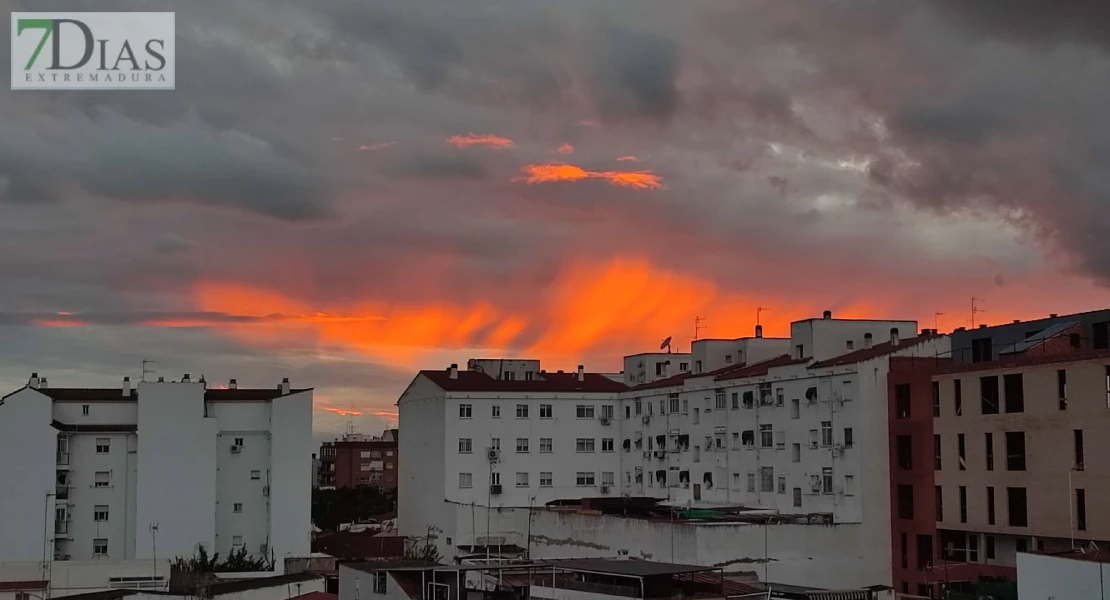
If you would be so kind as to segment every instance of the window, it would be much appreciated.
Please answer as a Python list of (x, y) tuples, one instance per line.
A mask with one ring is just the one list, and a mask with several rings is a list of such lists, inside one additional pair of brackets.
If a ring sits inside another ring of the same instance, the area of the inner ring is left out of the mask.
[(109, 520), (109, 506), (105, 505), (95, 505), (94, 508), (94, 521), (99, 522), (105, 522)]
[(792, 446), (792, 462), (797, 463), (801, 462), (801, 443), (794, 443)]
[(992, 360), (992, 339), (988, 337), (986, 338), (972, 339), (972, 363), (984, 362), (988, 362)]
[(625, 405), (625, 419), (630, 419), (632, 415), (631, 414), (631, 406), (629, 405)]
[(98, 538), (93, 540), (93, 551), (94, 557), (106, 557), (108, 554), (108, 540), (103, 538)]
[(504, 376), (504, 380), (509, 381), (515, 381), (515, 377), (516, 373), (512, 371), (508, 371), (503, 374)]
[(110, 438), (96, 438), (95, 446), (97, 454), (108, 454), (110, 447)]
[(1074, 446), (1074, 455), (1075, 461), (1074, 468), (1076, 471), (1080, 471), (1084, 470), (1084, 447), (1083, 430), (1079, 429), (1073, 430)]
[(940, 417), (940, 410), (941, 406), (940, 397), (940, 386), (939, 382), (935, 381), (932, 384), (933, 414), (933, 417)]
[(464, 454), (472, 453), (472, 438), (459, 438), (459, 453)]
[(473, 482), (473, 478), (472, 473), (459, 473), (459, 482), (458, 487), (461, 489), (468, 489), (472, 488)]
[(680, 372), (687, 372), (689, 369), (689, 363), (685, 362), (680, 362), (680, 367), (679, 365)]
[(822, 470), (822, 490), (824, 494), (833, 494), (833, 475), (831, 467), (824, 467)]
[(669, 413), (675, 413), (679, 412), (680, 408), (679, 399), (679, 394), (675, 393), (671, 393), (668, 397), (669, 407)]
[[(642, 415), (643, 405), (642, 401), (639, 397), (634, 400), (634, 405), (635, 409), (634, 411), (635, 415)], [(541, 418), (542, 416), (542, 405), (541, 406)]]
[(978, 544), (979, 536), (975, 533), (969, 533), (967, 536), (967, 560), (972, 563), (978, 562)]
[(1110, 348), (1110, 322), (1100, 322), (1092, 324), (1093, 334), (1093, 349), (1105, 349)]
[(232, 547), (238, 547), (243, 546), (243, 537), (240, 535), (236, 535), (232, 537)]
[(243, 504), (241, 503), (233, 503), (233, 513), (242, 513), (243, 511)]
[(784, 392), (782, 388), (776, 388), (776, 407), (780, 407), (784, 406), (785, 401), (784, 396)]
[(601, 406), (601, 417), (610, 419), (614, 419), (614, 406), (610, 404), (606, 404)]
[(845, 481), (844, 496), (854, 496), (854, 476), (845, 476)]
[(777, 481), (778, 482), (777, 489), (777, 493), (782, 494), (786, 494), (786, 477), (780, 476)]
[(804, 345), (798, 344), (795, 348), (795, 359), (800, 359), (804, 358)]
[(97, 471), (94, 475), (94, 487), (100, 488), (104, 488), (109, 487), (110, 483), (110, 471)]
[(987, 497), (987, 507), (988, 525), (995, 525), (996, 518), (995, 509), (995, 491), (993, 487), (986, 487)]
[(516, 404), (516, 418), (521, 419), (527, 419), (529, 416), (529, 406), (526, 404)]
[(1019, 538), (1015, 540), (1015, 548), (1016, 552), (1028, 552), (1028, 540), (1025, 538)]
[(993, 433), (987, 432), (985, 435), (985, 447), (986, 469), (988, 471), (994, 471), (994, 465), (993, 438)]
[(819, 445), (819, 431), (816, 429), (812, 429), (809, 431), (810, 443), (811, 447), (816, 449)]
[(800, 419), (800, 399), (795, 398), (791, 400), (791, 408), (790, 419)]
[(793, 490), (793, 507), (802, 507), (802, 492), (801, 488), (795, 487)]
[(994, 414), (999, 414), (999, 391), (998, 386), (999, 384), (997, 376), (980, 377), (981, 401), (981, 411), (983, 415)]
[(553, 479), (552, 472), (540, 472), (539, 487), (553, 487)]
[(604, 452), (614, 452), (614, 438), (602, 438), (601, 451)]
[(595, 486), (595, 473), (591, 472), (578, 472), (576, 475), (576, 482), (577, 486), (584, 487)]
[(774, 492), (774, 484), (773, 467), (760, 467), (760, 492)]
[(582, 453), (590, 453), (595, 451), (595, 440), (592, 438), (577, 438), (576, 443), (576, 451)]
[(1008, 510), (1008, 522), (1011, 527), (1027, 527), (1027, 503), (1026, 488), (1007, 488)]
[(732, 362), (732, 356), (733, 355), (729, 354), (725, 356), (725, 363), (727, 364), (731, 364)]
[(539, 417), (542, 419), (549, 419), (553, 418), (553, 408), (551, 404), (539, 404)]
[(83, 406), (82, 404), (82, 415), (84, 416), (88, 416), (89, 414), (89, 410), (90, 408), (88, 404), (84, 404)]
[(821, 446), (828, 447), (833, 445), (833, 438), (832, 421), (821, 421)]
[(1062, 369), (1057, 371), (1058, 404), (1058, 410), (1066, 410), (1067, 406), (1067, 371)]
[(1020, 413), (1024, 412), (1024, 396), (1023, 375), (1020, 373), (1005, 375), (1003, 379), (1004, 387), (1004, 391), (1005, 413)]
[(756, 492), (756, 475), (753, 473), (747, 473), (747, 492)]
[(1086, 508), (1085, 489), (1075, 489), (1076, 507), (1076, 528), (1080, 531), (1086, 531)]
[(1012, 471), (1023, 471), (1026, 469), (1024, 432), (1005, 432), (1005, 439), (1007, 458), (1007, 470)]
[(529, 473), (525, 472), (516, 472), (516, 487), (520, 488), (529, 486)]
[(743, 394), (743, 406), (748, 409), (753, 408), (754, 404), (754, 392), (750, 391), (744, 391)]
[(529, 453), (529, 438), (516, 438), (516, 453)]
[(897, 468), (900, 470), (912, 470), (913, 466), (912, 459), (912, 435), (898, 435), (896, 438), (896, 450)]
[(953, 381), (954, 389), (954, 412), (955, 416), (962, 416), (962, 384), (960, 379), (956, 379)]
[(702, 373), (702, 362), (701, 360), (697, 360), (696, 362), (695, 360), (695, 373), (698, 374)]
[(655, 365), (656, 376), (661, 377), (665, 375), (665, 363), (661, 362), (657, 362)]
[(495, 404), (491, 408), (491, 418), (500, 418), (501, 415), (500, 406)]
[(491, 472), (489, 477), (490, 479), (490, 485), (501, 485), (500, 472)]
[(961, 523), (967, 523), (967, 491), (966, 486), (959, 486), (958, 490), (959, 494), (959, 514)]
[(726, 398), (724, 390), (717, 390), (715, 393), (715, 409), (722, 410), (726, 408)]
[(768, 424), (764, 424), (759, 426), (760, 434), (760, 446), (763, 448), (769, 448), (773, 447), (773, 436), (772, 425)]
[(250, 479), (253, 480), (259, 480), (260, 478), (260, 470), (252, 470), (250, 473)]
[(472, 404), (459, 404), (459, 418), (467, 418), (467, 419), (472, 417)]
[(735, 410), (739, 409), (739, 392), (731, 392), (731, 409)]
[(903, 419), (911, 418), (911, 397), (909, 384), (896, 384), (895, 389), (896, 418)]
[(576, 417), (579, 419), (591, 419), (595, 418), (595, 407), (592, 405), (576, 405)]
[(540, 438), (539, 451), (541, 453), (549, 453), (553, 452), (553, 438)]
[(914, 519), (914, 508), (913, 485), (899, 484), (897, 487), (897, 498), (898, 518), (910, 520)]
[(491, 444), (490, 449), (499, 451), (501, 448), (500, 442), (500, 438), (491, 438)]
[(536, 374), (532, 371), (526, 371), (525, 374), (525, 380), (530, 381), (534, 380), (534, 374)]
[(371, 458), (371, 452), (369, 451), (361, 451), (360, 454), (360, 458), (364, 459), (368, 459)]
[[(929, 567), (933, 556), (933, 541), (931, 535), (923, 534), (918, 534), (916, 538), (917, 542), (917, 568), (924, 569)], [(926, 597), (930, 597), (928, 584), (919, 588), (919, 592)]]
[(985, 559), (995, 559), (995, 540), (994, 536), (990, 535), (985, 535)]
[(966, 463), (965, 456), (966, 452), (965, 435), (961, 433), (957, 434), (958, 450), (958, 469), (962, 471), (966, 469)]
[(900, 533), (899, 536), (900, 555), (901, 563), (901, 568), (905, 569), (909, 569), (909, 557), (908, 559), (909, 551), (907, 537), (907, 533)]
[(601, 485), (606, 486), (611, 486), (615, 485), (615, 472), (601, 472)]
[(935, 485), (935, 503), (936, 511), (935, 520), (938, 522), (943, 522), (943, 498), (942, 487), (939, 485)]
[(382, 595), (387, 594), (387, 581), (386, 572), (382, 571), (377, 571), (373, 573), (372, 590), (373, 593)]
[(941, 468), (942, 462), (940, 458), (940, 434), (932, 434), (932, 470), (939, 471)]
[(238, 437), (234, 439), (233, 445), (239, 447), (243, 447), (244, 445), (244, 438)]

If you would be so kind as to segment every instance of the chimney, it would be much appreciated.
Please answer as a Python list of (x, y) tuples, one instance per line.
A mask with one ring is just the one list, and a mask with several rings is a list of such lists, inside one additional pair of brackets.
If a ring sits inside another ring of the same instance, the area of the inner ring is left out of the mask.
[(898, 346), (899, 342), (899, 332), (898, 328), (891, 328), (890, 333), (890, 341), (892, 346)]
[(290, 383), (288, 377), (284, 377), (280, 385), (280, 388), (282, 395), (286, 395), (290, 393)]
[(190, 383), (190, 374), (186, 373), (187, 374), (184, 374), (182, 379), (181, 382), (184, 383)]
[(1058, 316), (1058, 314), (1056, 313), (1050, 313), (1049, 317), (1052, 318), (1057, 318)]
[(48, 387), (48, 382), (46, 377), (45, 376), (41, 378), (39, 385), (39, 389), (47, 389)]
[(579, 382), (580, 382), (584, 381), (584, 366), (582, 365), (578, 365), (577, 378)]
[(237, 379), (233, 378), (229, 380), (229, 389), (233, 389), (231, 390), (237, 389)]
[(34, 389), (38, 389), (40, 384), (40, 380), (37, 372), (32, 374), (28, 383), (28, 387)]
[(122, 397), (130, 397), (131, 393), (131, 382), (129, 377), (125, 376), (123, 380), (122, 387)]
[(158, 381), (160, 383), (164, 383), (164, 378), (163, 376), (159, 376)]
[(864, 348), (872, 348), (872, 343), (873, 337), (871, 333), (866, 333), (864, 336)]
[(979, 324), (979, 329), (984, 329), (988, 327), (988, 325), (986, 324)]
[(448, 370), (450, 380), (451, 379), (458, 379), (458, 364), (451, 364)]
[(1021, 323), (1021, 320), (1019, 319), (1014, 319), (1013, 322), (1015, 324)]
[(755, 330), (755, 337), (758, 338), (762, 338), (763, 336), (763, 329), (762, 325), (756, 325)]
[(832, 318), (832, 312), (826, 309), (823, 313), (823, 319), (827, 320)]

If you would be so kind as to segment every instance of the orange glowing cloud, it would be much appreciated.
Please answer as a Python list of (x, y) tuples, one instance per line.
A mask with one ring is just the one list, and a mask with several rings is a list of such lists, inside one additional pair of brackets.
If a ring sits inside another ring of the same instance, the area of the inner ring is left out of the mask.
[(637, 189), (662, 189), (662, 179), (650, 171), (589, 171), (577, 166), (563, 163), (525, 165), (522, 169), (522, 174), (511, 181), (521, 181), (531, 184), (548, 183), (560, 181), (577, 181), (585, 179), (602, 179), (616, 186)]
[(337, 414), (341, 416), (363, 416), (363, 412), (351, 409), (344, 409), (325, 406), (317, 406), (321, 410)]
[(506, 149), (514, 147), (515, 143), (510, 139), (494, 135), (482, 135), (471, 133), (464, 135), (458, 135), (447, 138), (446, 142), (460, 148), (464, 148), (472, 146), (484, 146), (495, 149)]
[(90, 324), (77, 319), (67, 318), (68, 313), (58, 313), (64, 318), (47, 318), (35, 319), (31, 321), (32, 326), (59, 328), (63, 328), (84, 327)]
[(574, 146), (568, 143), (564, 143), (555, 150), (555, 152), (565, 155), (572, 154), (575, 150)]
[(639, 162), (639, 159), (634, 156), (629, 155), (625, 156), (621, 156), (617, 158), (617, 161), (622, 162)]
[(357, 149), (360, 151), (375, 151), (387, 148), (392, 146), (397, 143), (394, 141), (388, 141), (390, 142), (385, 142), (367, 145), (360, 145)]

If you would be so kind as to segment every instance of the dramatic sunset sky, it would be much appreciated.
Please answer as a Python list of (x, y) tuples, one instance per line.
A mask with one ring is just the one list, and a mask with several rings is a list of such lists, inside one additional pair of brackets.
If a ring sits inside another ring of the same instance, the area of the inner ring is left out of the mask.
[(56, 386), (116, 385), (125, 374), (138, 379), (143, 358), (166, 378), (204, 374), (209, 381), (273, 386), (283, 377), (317, 389), (316, 429), (321, 438), (343, 430), (352, 405), (358, 430), (377, 433), (395, 414), (394, 401), (418, 368), (442, 368), (475, 355), (541, 358), (548, 369), (619, 370), (622, 354), (653, 350), (668, 335), (685, 351), (698, 315), (706, 319), (702, 337), (750, 335), (760, 305), (768, 335), (785, 335), (789, 321), (833, 310), (837, 316), (912, 319), (947, 331), (969, 323), (971, 297), (981, 298), (988, 324), (1110, 306), (1110, 35), (1110, 3), (1104, 1), (938, 0), (929, 3), (882, 0), (236, 0), (188, 2), (0, 0), (4, 21), (12, 10), (177, 10), (177, 90), (172, 92), (0, 92), (0, 391), (15, 389), (35, 370)]

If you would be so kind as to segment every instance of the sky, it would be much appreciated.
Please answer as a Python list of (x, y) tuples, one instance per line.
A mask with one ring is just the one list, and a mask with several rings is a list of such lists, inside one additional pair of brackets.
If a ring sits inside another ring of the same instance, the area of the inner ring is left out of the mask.
[(141, 375), (143, 359), (157, 375), (271, 387), (283, 378), (316, 389), (315, 429), (321, 439), (354, 429), (374, 434), (396, 419), (395, 400), (419, 368), (439, 369), (477, 355), (540, 358), (547, 369), (620, 370), (621, 355), (653, 350), (669, 335), (676, 350), (687, 350), (700, 316), (702, 337), (750, 336), (758, 313), (768, 336), (786, 336), (790, 320), (820, 316), (908, 319), (946, 331), (969, 324), (972, 298), (980, 298), (978, 322), (999, 323), (1110, 306), (1110, 34), (1110, 4), (1103, 1), (953, 0), (913, 3), (884, 0), (559, 0), (226, 0), (222, 2), (0, 0), (2, 19), (13, 10), (176, 10), (177, 90), (153, 92), (0, 92), (0, 389), (16, 389), (35, 371), (56, 386), (108, 386)]

